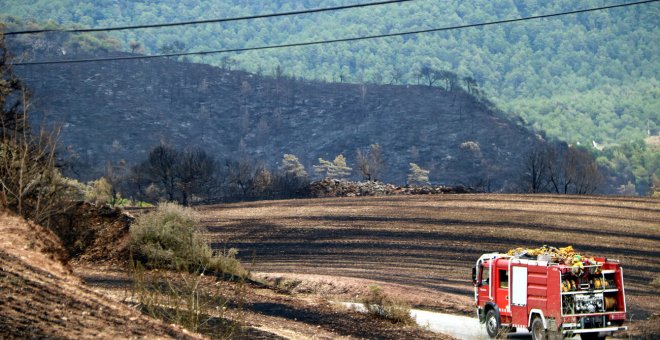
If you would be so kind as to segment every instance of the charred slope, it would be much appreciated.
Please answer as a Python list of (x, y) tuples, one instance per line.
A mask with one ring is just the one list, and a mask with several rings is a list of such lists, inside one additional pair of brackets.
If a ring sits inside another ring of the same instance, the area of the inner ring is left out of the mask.
[(492, 110), (489, 105), (462, 90), (447, 91), (439, 87), (371, 85), (311, 82), (281, 77), (265, 77), (203, 65), (160, 59), (144, 61), (129, 61), (18, 67), (18, 72), (34, 92), (36, 119), (63, 124), (62, 142), (79, 155), (82, 162), (98, 170), (110, 161), (126, 160), (130, 165), (144, 159), (151, 148), (162, 142), (181, 148), (192, 146), (202, 147), (220, 159), (248, 155), (275, 167), (285, 153), (293, 153), (301, 159), (309, 171), (318, 158), (332, 159), (341, 152), (346, 156), (350, 166), (354, 166), (356, 150), (377, 142), (382, 146), (387, 166), (382, 177), (385, 181), (404, 183), (411, 161), (431, 170), (430, 181), (442, 184), (473, 184), (488, 179), (493, 190), (506, 187), (518, 177), (522, 156), (535, 138), (534, 134)]

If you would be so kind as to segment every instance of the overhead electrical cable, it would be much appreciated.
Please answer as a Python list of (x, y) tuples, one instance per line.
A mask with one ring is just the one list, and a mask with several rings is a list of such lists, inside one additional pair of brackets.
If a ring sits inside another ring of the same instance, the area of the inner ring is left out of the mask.
[(250, 51), (274, 49), (347, 42), (382, 38), (400, 36), (412, 35), (469, 28), (511, 23), (523, 21), (555, 17), (625, 7), (646, 4), (660, 1), (660, 0), (648, 0), (629, 3), (598, 7), (578, 10), (525, 17), (513, 19), (507, 19), (488, 22), (445, 27), (376, 35), (304, 42), (274, 45), (206, 51), (173, 53), (154, 55), (145, 55), (88, 59), (59, 60), (49, 61), (20, 62), (12, 65), (18, 66), (35, 65), (60, 64), (111, 61), (126, 60), (152, 59), (157, 58), (177, 57), (195, 55), (203, 55)]
[(299, 15), (324, 12), (344, 10), (400, 3), (409, 2), (414, 0), (389, 0), (385, 1), (374, 2), (332, 7), (311, 9), (294, 11), (275, 13), (247, 16), (227, 18), (189, 21), (170, 23), (154, 24), (97, 28), (69, 29), (45, 29), (17, 31), (3, 33), (7, 36), (16, 35), (35, 34), (51, 32), (80, 33), (100, 32), (141, 29), (169, 27), (229, 22), (268, 18)]

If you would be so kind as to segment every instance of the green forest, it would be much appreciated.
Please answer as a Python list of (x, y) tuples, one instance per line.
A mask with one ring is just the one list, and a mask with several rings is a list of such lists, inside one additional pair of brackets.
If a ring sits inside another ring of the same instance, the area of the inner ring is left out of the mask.
[[(484, 94), (504, 111), (551, 137), (592, 148), (602, 165), (618, 171), (628, 171), (639, 193), (647, 192), (652, 175), (660, 176), (660, 152), (643, 141), (660, 131), (660, 87), (657, 79), (660, 68), (660, 3), (643, 5), (507, 24), (347, 43), (192, 57), (187, 60), (266, 74), (281, 72), (290, 76), (335, 82), (395, 84), (425, 84), (420, 74), (424, 67), (455, 72), (459, 76), (475, 79)], [(626, 1), (589, 0), (585, 1), (495, 0), (446, 1), (418, 0), (399, 4), (304, 15), (226, 23), (114, 32), (118, 47), (124, 50), (150, 54), (178, 51), (198, 51), (250, 47), (399, 32), (468, 24), (575, 10), (622, 3)], [(66, 27), (105, 27), (222, 18), (353, 4), (362, 1), (326, 0), (276, 0), (268, 1), (248, 0), (195, 1), (189, 0), (136, 1), (130, 0), (81, 1), (65, 0), (0, 0), (0, 13), (27, 21), (62, 25)]]

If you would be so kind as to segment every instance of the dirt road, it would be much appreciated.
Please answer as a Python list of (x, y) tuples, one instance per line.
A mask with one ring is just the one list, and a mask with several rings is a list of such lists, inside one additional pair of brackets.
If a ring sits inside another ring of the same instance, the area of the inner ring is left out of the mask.
[[(464, 316), (445, 313), (434, 312), (416, 309), (412, 309), (410, 314), (416, 321), (418, 325), (433, 332), (449, 335), (456, 338), (466, 340), (487, 340), (489, 338), (484, 325), (480, 324), (475, 317)], [(518, 330), (517, 332), (508, 334), (507, 339), (531, 339), (530, 333), (526, 330)], [(342, 304), (348, 308), (359, 311), (366, 312), (366, 310), (362, 304), (346, 302)]]
[[(411, 309), (411, 315), (416, 321), (418, 325), (433, 332), (449, 335), (456, 338), (466, 340), (485, 340), (490, 339), (487, 333), (484, 325), (479, 323), (476, 317), (465, 316), (414, 309)], [(506, 339), (532, 339), (531, 334), (525, 329), (520, 329), (515, 332), (507, 335)], [(366, 312), (366, 310), (362, 304), (358, 303), (348, 303), (341, 303), (348, 308), (359, 311)], [(578, 337), (565, 339), (580, 339)]]

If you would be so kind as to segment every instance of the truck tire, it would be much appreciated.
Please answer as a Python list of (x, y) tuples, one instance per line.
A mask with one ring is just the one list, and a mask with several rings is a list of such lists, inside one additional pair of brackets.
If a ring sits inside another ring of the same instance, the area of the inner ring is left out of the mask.
[(537, 316), (533, 319), (530, 332), (531, 332), (533, 340), (546, 340), (547, 336), (546, 331), (541, 318)]
[(495, 338), (499, 335), (500, 327), (500, 321), (494, 309), (489, 309), (489, 310), (486, 315), (485, 321), (486, 327), (487, 332), (490, 338)]

